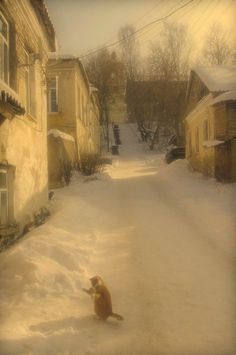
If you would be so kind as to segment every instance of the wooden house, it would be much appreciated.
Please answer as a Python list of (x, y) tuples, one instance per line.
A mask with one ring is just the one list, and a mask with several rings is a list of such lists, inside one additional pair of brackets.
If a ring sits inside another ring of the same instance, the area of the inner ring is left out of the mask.
[(219, 180), (236, 181), (236, 117), (236, 66), (215, 66), (211, 67), (199, 67), (192, 70), (191, 73), (187, 93), (187, 112), (185, 120), (186, 138), (186, 156), (191, 166), (194, 170), (202, 172), (204, 175), (217, 178)]

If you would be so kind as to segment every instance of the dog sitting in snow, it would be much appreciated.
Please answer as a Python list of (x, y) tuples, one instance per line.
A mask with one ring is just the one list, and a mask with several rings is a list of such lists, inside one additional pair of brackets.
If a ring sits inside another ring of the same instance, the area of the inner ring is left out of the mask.
[(90, 279), (92, 287), (89, 289), (83, 289), (83, 292), (84, 291), (92, 296), (94, 300), (94, 306), (95, 312), (98, 317), (103, 320), (105, 320), (109, 317), (112, 317), (119, 321), (123, 321), (123, 317), (121, 315), (117, 314), (112, 311), (112, 307), (111, 296), (109, 291), (105, 285), (101, 277), (97, 276), (95, 276)]

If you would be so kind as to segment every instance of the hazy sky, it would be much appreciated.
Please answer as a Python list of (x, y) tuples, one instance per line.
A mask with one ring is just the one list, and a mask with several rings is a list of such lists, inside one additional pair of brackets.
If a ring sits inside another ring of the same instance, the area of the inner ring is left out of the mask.
[[(165, 15), (188, 2), (188, 0), (46, 0), (51, 18), (55, 28), (60, 47), (61, 54), (71, 54), (79, 56), (84, 54), (88, 51), (117, 40), (117, 33), (120, 27), (126, 24), (134, 24), (137, 29), (150, 22)], [(197, 43), (200, 43), (204, 33), (211, 23), (216, 20), (222, 22), (228, 30), (233, 25), (236, 11), (236, 0), (193, 0), (193, 2), (169, 18), (169, 21), (175, 21), (187, 23)], [(150, 42), (158, 38), (158, 34), (161, 28), (161, 24), (156, 24), (149, 27), (138, 35), (141, 49), (144, 54)]]

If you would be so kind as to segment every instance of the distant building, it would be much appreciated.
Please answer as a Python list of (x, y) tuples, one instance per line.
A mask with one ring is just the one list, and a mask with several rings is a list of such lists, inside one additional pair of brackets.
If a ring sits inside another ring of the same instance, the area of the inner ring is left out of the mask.
[[(96, 155), (100, 153), (100, 116), (99, 105), (96, 88), (92, 87), (89, 82), (86, 73), (82, 64), (78, 59), (72, 56), (60, 56), (57, 58), (51, 58), (48, 63), (47, 69), (48, 87), (48, 127), (49, 133), (56, 130), (62, 134), (57, 134), (57, 138), (53, 134), (49, 135), (49, 177), (50, 187), (61, 186), (69, 168), (79, 164), (84, 157), (90, 155)], [(58, 150), (52, 141), (57, 139)], [(58, 175), (55, 175), (55, 165), (57, 163)], [(64, 133), (72, 140), (64, 139)], [(74, 140), (74, 148), (71, 147), (72, 143), (68, 144)]]
[(185, 119), (186, 137), (186, 155), (189, 162), (193, 169), (201, 172), (207, 176), (215, 177), (219, 180), (223, 180), (236, 181), (236, 83), (236, 66), (213, 66), (211, 67), (199, 67), (192, 70), (188, 86), (187, 97), (187, 115)]
[(180, 143), (182, 142), (184, 134), (183, 123), (182, 119), (184, 110), (185, 98), (187, 85), (187, 81), (172, 81), (157, 80), (153, 81), (128, 81), (126, 91), (126, 95), (128, 118), (129, 121), (145, 124), (148, 128), (152, 128), (154, 124), (159, 126), (159, 128), (165, 129), (166, 133), (171, 132), (176, 134)]
[(34, 213), (38, 212), (40, 208), (46, 204), (48, 195), (47, 152), (47, 142), (46, 81), (45, 70), (49, 52), (55, 51), (55, 33), (43, 0), (18, 1), (14, 0), (0, 1), (0, 139), (0, 245), (6, 237), (17, 234), (28, 223), (34, 218)]

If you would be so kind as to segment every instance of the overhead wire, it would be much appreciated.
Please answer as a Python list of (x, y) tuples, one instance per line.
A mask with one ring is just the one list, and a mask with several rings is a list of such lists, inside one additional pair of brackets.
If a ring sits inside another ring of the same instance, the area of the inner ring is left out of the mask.
[[(150, 9), (145, 13), (142, 16), (138, 17), (133, 23), (132, 21), (131, 25), (135, 26), (134, 25), (145, 17), (152, 12), (153, 12), (154, 9), (156, 9), (161, 6), (164, 1), (165, 3), (165, 0), (158, 0), (158, 2), (155, 6)], [(109, 44), (109, 42), (115, 40), (113, 39), (117, 38), (117, 33), (115, 34), (106, 41), (102, 46), (106, 46), (104, 45)], [(181, 2), (183, 1), (185, 0), (181, 0)], [(101, 46), (98, 47), (98, 48), (99, 49)]]
[[(187, 6), (195, 0), (190, 0), (186, 2), (186, 3), (164, 16), (152, 21), (138, 29), (126, 37), (126, 39), (132, 37), (149, 26), (151, 26), (154, 24), (159, 23), (163, 21), (171, 16), (178, 11)], [(118, 40), (110, 44), (108, 44), (98, 49), (92, 50), (90, 51), (86, 54), (79, 56), (79, 59), (82, 59), (97, 52), (101, 50), (115, 46), (124, 41), (124, 39), (120, 39), (122, 40)]]
[[(194, 7), (197, 7), (198, 5), (202, 0), (198, 0), (198, 2), (196, 1), (191, 8), (189, 8), (184, 12), (183, 13), (181, 12), (178, 13), (178, 17), (182, 18), (193, 11)], [(150, 37), (150, 35), (147, 39), (147, 41), (151, 41), (154, 37), (155, 38), (159, 36), (159, 33), (155, 33), (154, 35)], [(146, 36), (145, 35), (150, 32), (148, 30), (142, 35)], [(176, 20), (178, 21), (180, 19), (176, 18), (173, 20), (177, 21)], [(155, 31), (155, 28), (154, 29)]]

